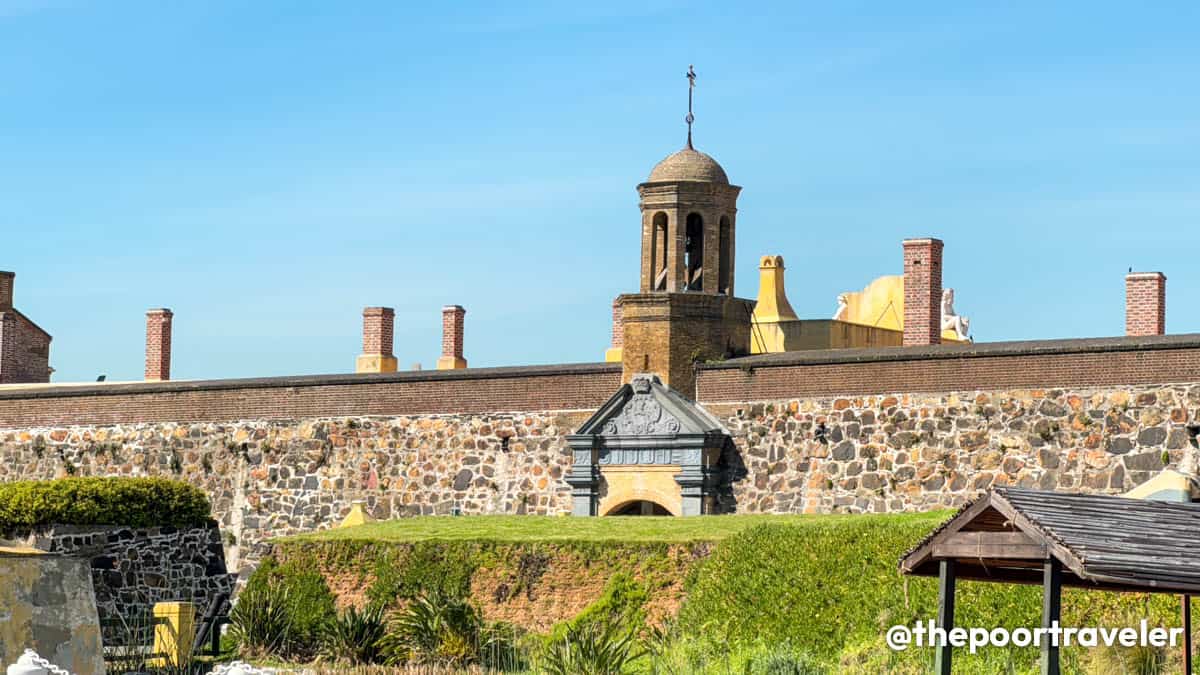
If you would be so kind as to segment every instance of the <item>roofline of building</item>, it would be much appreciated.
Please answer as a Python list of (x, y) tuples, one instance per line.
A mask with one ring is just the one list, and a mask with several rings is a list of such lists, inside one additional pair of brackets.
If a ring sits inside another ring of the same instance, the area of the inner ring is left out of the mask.
[(44, 335), (48, 339), (52, 340), (53, 336), (47, 331), (19, 310), (14, 307), (10, 307), (6, 309), (0, 310), (0, 314), (7, 312), (12, 312), (20, 318), (24, 320), (27, 324)]
[(1190, 349), (1200, 349), (1200, 333), (1157, 336), (1131, 336), (956, 344), (911, 347), (893, 347), (811, 350), (754, 355), (698, 364), (698, 370), (711, 370), (864, 363), (1048, 355), (1054, 355)]
[(140, 394), (247, 389), (289, 388), (321, 386), (501, 379), (519, 377), (540, 377), (560, 375), (579, 375), (613, 373), (621, 371), (621, 364), (601, 362), (528, 366), (408, 371), (391, 373), (335, 374), (203, 380), (186, 380), (151, 382), (137, 382), (37, 384), (0, 388), (0, 400)]

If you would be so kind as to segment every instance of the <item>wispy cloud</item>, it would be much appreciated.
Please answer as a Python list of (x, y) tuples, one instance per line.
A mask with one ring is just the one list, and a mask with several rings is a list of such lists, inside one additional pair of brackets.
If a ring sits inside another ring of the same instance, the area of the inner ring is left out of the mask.
[(0, 0), (0, 20), (25, 16), (50, 10), (60, 9), (75, 4), (70, 0)]

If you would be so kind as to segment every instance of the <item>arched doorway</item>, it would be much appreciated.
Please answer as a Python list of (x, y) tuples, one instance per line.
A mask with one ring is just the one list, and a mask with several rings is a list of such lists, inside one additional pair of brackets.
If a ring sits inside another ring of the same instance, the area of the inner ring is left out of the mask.
[(647, 500), (634, 500), (618, 505), (609, 511), (606, 515), (611, 516), (669, 516), (673, 515), (670, 511), (663, 506), (655, 502)]

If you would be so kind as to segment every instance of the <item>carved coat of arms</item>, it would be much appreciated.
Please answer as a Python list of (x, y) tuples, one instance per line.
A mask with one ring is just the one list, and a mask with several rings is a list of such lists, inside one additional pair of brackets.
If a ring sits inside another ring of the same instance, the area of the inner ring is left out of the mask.
[(618, 414), (604, 424), (602, 434), (608, 436), (633, 436), (677, 433), (680, 428), (680, 421), (665, 411), (651, 393), (637, 393), (635, 388), (635, 393)]

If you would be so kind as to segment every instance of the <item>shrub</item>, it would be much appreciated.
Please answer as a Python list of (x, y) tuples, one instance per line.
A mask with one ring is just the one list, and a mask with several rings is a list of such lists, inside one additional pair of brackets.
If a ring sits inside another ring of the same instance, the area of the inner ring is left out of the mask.
[(491, 667), (515, 667), (521, 661), (515, 645), (515, 629), (505, 624), (486, 624), (477, 610), (464, 599), (435, 595), (420, 595), (412, 600), (409, 604), (391, 623), (381, 645), (386, 662), (395, 665), (410, 664), (444, 666), (459, 668), (475, 664)]
[(1168, 667), (1168, 656), (1166, 648), (1145, 645), (1132, 647), (1108, 646), (1097, 648), (1092, 660), (1092, 671), (1100, 675), (1159, 675), (1170, 671)]
[[(636, 661), (645, 655), (661, 653), (673, 637), (670, 627), (655, 629), (645, 627), (644, 605), (648, 596), (647, 588), (627, 573), (622, 572), (614, 575), (609, 579), (601, 596), (573, 618), (555, 626), (544, 640), (541, 651), (541, 667), (550, 674), (580, 673), (586, 675), (606, 675), (628, 672)], [(643, 651), (636, 650), (638, 632), (646, 632), (645, 639), (647, 649)]]
[(46, 525), (116, 525), (134, 527), (171, 526), (184, 527), (205, 524), (210, 517), (211, 505), (203, 490), (184, 482), (158, 478), (123, 478), (78, 477), (44, 481), (24, 481), (0, 484), (0, 533)]
[(541, 669), (550, 675), (616, 675), (629, 672), (634, 661), (641, 657), (641, 653), (635, 650), (635, 627), (608, 621), (592, 621), (569, 626), (561, 637), (550, 642), (543, 654), (540, 664)]
[(378, 663), (383, 659), (380, 643), (385, 634), (385, 623), (383, 606), (369, 606), (361, 611), (351, 607), (334, 619), (325, 623), (321, 630), (321, 641), (323, 655), (337, 661), (344, 661), (354, 665)]
[(229, 613), (231, 637), (239, 646), (240, 655), (250, 658), (259, 658), (281, 654), (286, 644), (292, 627), (288, 611), (289, 601), (286, 590), (279, 590), (261, 584), (253, 586), (248, 585), (241, 593)]
[(779, 645), (763, 654), (755, 656), (750, 663), (749, 672), (753, 675), (825, 675), (831, 671), (814, 658), (804, 652), (796, 650), (787, 645)]
[(291, 658), (308, 659), (315, 655), (319, 649), (325, 624), (336, 619), (335, 599), (322, 576), (317, 570), (305, 567), (298, 561), (290, 561), (281, 565), (268, 556), (262, 560), (239, 597), (238, 605), (246, 594), (253, 591), (282, 598), (283, 607), (287, 617), (287, 630), (282, 642), (275, 653)]

